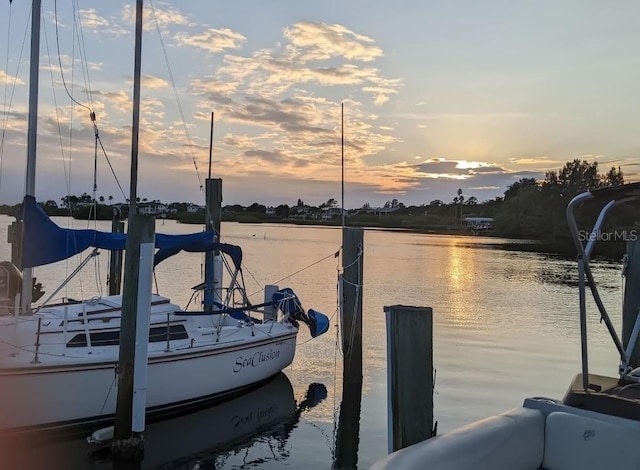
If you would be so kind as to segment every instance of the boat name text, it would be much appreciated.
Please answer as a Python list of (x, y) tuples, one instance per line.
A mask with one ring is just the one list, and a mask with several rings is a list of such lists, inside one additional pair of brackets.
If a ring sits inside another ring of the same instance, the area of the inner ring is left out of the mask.
[(252, 356), (239, 356), (236, 360), (233, 369), (234, 373), (240, 372), (243, 368), (248, 367), (257, 367), (262, 363), (271, 361), (279, 357), (280, 351), (278, 350), (269, 350), (268, 352), (260, 351), (255, 352)]

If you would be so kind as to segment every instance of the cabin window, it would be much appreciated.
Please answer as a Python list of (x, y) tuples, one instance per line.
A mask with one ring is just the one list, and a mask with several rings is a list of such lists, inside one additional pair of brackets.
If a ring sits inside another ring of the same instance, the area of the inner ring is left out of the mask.
[[(110, 346), (119, 345), (119, 331), (103, 331), (90, 333), (90, 337), (92, 346)], [(167, 337), (167, 330), (166, 326), (150, 328), (149, 335), (149, 343), (166, 341)], [(189, 337), (184, 325), (170, 325), (169, 330), (169, 340), (175, 340), (189, 339)], [(86, 334), (82, 333), (76, 335), (67, 343), (67, 347), (87, 347)]]

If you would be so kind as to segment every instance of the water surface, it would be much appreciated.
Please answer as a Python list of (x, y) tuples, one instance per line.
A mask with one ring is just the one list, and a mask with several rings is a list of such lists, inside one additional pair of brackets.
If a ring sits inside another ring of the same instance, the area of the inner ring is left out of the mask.
[[(441, 432), (520, 405), (526, 396), (545, 396), (561, 398), (580, 365), (577, 284), (577, 269), (573, 261), (548, 255), (500, 249), (503, 240), (490, 238), (443, 236), (366, 230), (365, 236), (363, 306), (364, 316), (364, 378), (358, 463), (364, 469), (386, 453), (386, 340), (383, 307), (395, 304), (433, 307), (434, 317), (434, 361), (437, 368), (435, 414)], [(341, 354), (337, 347), (337, 328), (332, 328), (325, 336), (309, 342), (308, 331), (301, 332), (295, 362), (285, 372), (292, 392), (277, 392), (284, 401), (276, 406), (258, 392), (254, 401), (237, 402), (206, 417), (174, 425), (172, 433), (153, 430), (155, 435), (167, 435), (175, 454), (149, 456), (142, 465), (149, 468), (330, 468), (333, 459), (334, 417), (341, 398)], [(336, 319), (339, 260), (332, 255), (340, 249), (341, 229), (319, 227), (222, 223), (224, 241), (240, 245), (244, 248), (245, 280), (253, 301), (260, 303), (264, 284), (272, 283), (293, 288), (307, 308), (317, 309)], [(191, 296), (191, 287), (201, 282), (202, 256), (183, 252), (157, 267), (156, 284), (159, 292), (184, 307)], [(614, 376), (617, 371), (616, 351), (593, 303), (589, 301), (590, 362), (591, 372)], [(621, 264), (599, 261), (593, 269), (615, 325), (619, 329), (622, 300)], [(91, 265), (60, 294), (73, 298), (105, 294), (108, 253), (104, 251), (95, 265)], [(247, 416), (263, 416), (264, 428), (252, 426), (257, 422), (244, 420), (260, 436), (242, 439), (240, 444), (216, 441), (212, 431), (228, 428), (231, 435), (244, 409)], [(37, 269), (36, 275), (49, 292), (79, 264), (79, 258)], [(60, 468), (103, 468), (104, 462), (88, 462), (83, 444), (77, 442), (64, 458), (76, 457)], [(195, 455), (185, 451), (189, 433), (175, 430), (195, 427), (202, 433), (213, 436)], [(157, 221), (157, 232), (180, 233), (192, 232), (200, 227)], [(0, 258), (9, 259), (6, 231), (10, 218), (0, 215)], [(307, 407), (310, 384), (317, 394), (319, 385), (326, 387), (326, 397)], [(62, 225), (88, 228), (86, 223), (59, 218), (55, 220)], [(273, 405), (284, 415), (283, 420), (268, 420), (278, 414), (265, 412)], [(255, 400), (264, 400), (265, 409), (253, 408)], [(110, 223), (98, 222), (98, 227), (109, 231)], [(219, 453), (216, 448), (233, 446)]]

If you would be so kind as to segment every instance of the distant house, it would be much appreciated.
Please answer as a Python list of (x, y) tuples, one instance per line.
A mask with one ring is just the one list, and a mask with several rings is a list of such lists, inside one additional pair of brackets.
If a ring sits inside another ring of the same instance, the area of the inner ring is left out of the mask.
[[(334, 208), (326, 208), (322, 210), (321, 220), (325, 221), (329, 221), (341, 216), (342, 210), (343, 209), (332, 207)], [(348, 211), (344, 209), (344, 215), (346, 216), (348, 215)]]
[(166, 214), (168, 209), (166, 205), (162, 203), (158, 202), (152, 202), (148, 203), (143, 203), (138, 206), (139, 213), (142, 214), (153, 215), (157, 215)]
[(400, 208), (397, 207), (382, 207), (378, 208), (372, 208), (366, 209), (366, 213), (369, 214), (374, 214), (379, 216), (383, 215), (387, 215), (396, 211)]
[(187, 212), (190, 213), (195, 213), (201, 210), (200, 206), (190, 203), (187, 206)]
[(305, 205), (301, 206), (294, 206), (290, 208), (290, 216), (291, 218), (300, 219), (305, 219), (308, 217), (311, 208), (308, 206)]
[(494, 219), (489, 217), (467, 217), (464, 219), (467, 227), (473, 230), (491, 230)]
[(270, 206), (271, 207), (267, 207), (265, 211), (265, 215), (271, 216), (275, 216), (276, 214), (276, 210), (275, 208)]

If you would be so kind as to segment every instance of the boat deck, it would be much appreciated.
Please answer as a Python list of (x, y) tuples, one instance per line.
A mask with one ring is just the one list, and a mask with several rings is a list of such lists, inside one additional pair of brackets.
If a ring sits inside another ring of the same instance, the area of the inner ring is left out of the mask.
[(640, 421), (640, 383), (628, 382), (615, 378), (589, 374), (589, 388), (585, 391), (582, 384), (582, 374), (578, 374), (570, 386), (563, 400), (564, 404), (573, 407), (633, 420)]

